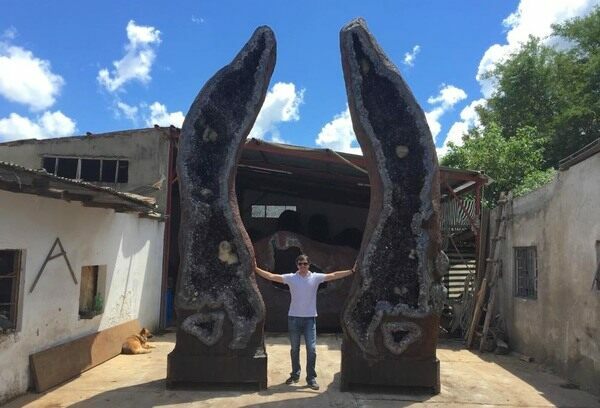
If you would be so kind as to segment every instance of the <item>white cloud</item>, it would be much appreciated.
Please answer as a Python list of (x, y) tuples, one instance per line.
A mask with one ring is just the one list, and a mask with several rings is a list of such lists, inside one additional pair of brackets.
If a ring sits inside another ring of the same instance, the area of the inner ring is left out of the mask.
[(70, 118), (66, 116), (60, 111), (51, 112), (48, 110), (34, 120), (19, 115), (15, 113), (11, 113), (8, 117), (0, 119), (0, 141), (16, 140), (33, 138), (42, 139), (56, 137), (73, 135), (76, 130), (76, 123)]
[(452, 85), (444, 85), (437, 97), (429, 97), (427, 101), (430, 104), (441, 104), (441, 108), (448, 109), (452, 107), (458, 102), (465, 99), (467, 96), (465, 91)]
[(135, 21), (130, 20), (127, 25), (127, 36), (129, 41), (125, 48), (125, 56), (120, 60), (113, 62), (114, 69), (110, 72), (105, 68), (99, 71), (97, 78), (98, 82), (111, 92), (117, 91), (127, 82), (133, 80), (137, 80), (143, 83), (148, 83), (151, 79), (150, 72), (156, 56), (154, 48), (161, 42), (160, 37), (161, 32), (152, 26), (140, 26), (135, 24)]
[(337, 151), (362, 155), (362, 151), (358, 145), (352, 125), (349, 109), (348, 107), (344, 111), (334, 116), (332, 120), (323, 126), (317, 137), (315, 143), (319, 146)]
[(414, 62), (417, 55), (420, 51), (420, 47), (419, 45), (415, 45), (412, 50), (413, 51), (405, 53), (403, 63), (406, 65), (411, 67), (414, 66)]
[(168, 127), (168, 126), (172, 125), (176, 127), (181, 128), (185, 117), (181, 111), (174, 112), (168, 113), (166, 106), (158, 102), (155, 102), (149, 106), (150, 116), (146, 118), (146, 125), (149, 127), (156, 125)]
[(138, 121), (137, 120), (138, 111), (139, 111), (138, 107), (129, 105), (121, 101), (117, 101), (116, 105), (118, 110), (117, 109), (117, 114), (121, 114), (122, 113), (125, 117), (126, 118), (134, 122)]
[(282, 141), (277, 125), (283, 122), (298, 121), (300, 118), (299, 107), (303, 103), (304, 95), (304, 89), (297, 91), (295, 84), (289, 83), (277, 82), (267, 94), (261, 110), (249, 135), (251, 137), (262, 139), (269, 135), (273, 141)]
[(437, 149), (438, 157), (444, 156), (448, 150), (448, 143), (451, 142), (460, 147), (463, 143), (462, 137), (469, 129), (480, 125), (479, 117), (475, 109), (479, 106), (485, 106), (486, 100), (482, 98), (472, 102), (463, 109), (460, 114), (460, 121), (453, 124), (447, 134), (443, 146)]
[(40, 59), (34, 56), (32, 52), (23, 48), (0, 42), (0, 94), (10, 101), (27, 105), (31, 110), (38, 111), (43, 110), (53, 105), (64, 83), (63, 77), (53, 73), (49, 61)]
[(516, 11), (511, 14), (502, 22), (507, 29), (506, 44), (495, 44), (488, 48), (481, 59), (476, 77), (480, 84), (482, 93), (486, 98), (491, 96), (497, 86), (491, 79), (484, 79), (484, 74), (493, 68), (495, 64), (503, 62), (509, 54), (516, 51), (521, 43), (526, 42), (530, 35), (538, 36), (548, 43), (551, 39), (547, 38), (551, 31), (551, 24), (560, 23), (572, 18), (588, 14), (598, 4), (598, 0), (548, 0), (544, 1), (534, 0), (521, 0)]
[(200, 17), (197, 17), (193, 15), (192, 14), (191, 21), (196, 24), (200, 24), (205, 22), (204, 18)]
[(440, 118), (448, 111), (453, 108), (455, 104), (467, 98), (465, 91), (452, 85), (444, 85), (437, 96), (428, 98), (428, 103), (435, 105), (439, 105), (425, 114), (432, 136), (435, 139), (441, 130)]
[(76, 128), (75, 122), (60, 111), (51, 112), (47, 111), (41, 117), (38, 122), (43, 132), (46, 137), (56, 137), (60, 136), (71, 135), (75, 132)]
[(114, 102), (114, 113), (117, 118), (123, 117), (130, 120), (137, 127), (140, 122), (149, 127), (156, 125), (167, 127), (171, 125), (181, 128), (185, 117), (181, 111), (173, 112), (169, 112), (166, 106), (157, 101), (149, 105), (143, 101), (137, 105), (130, 105), (118, 99)]
[(134, 20), (130, 20), (126, 28), (128, 38), (130, 42), (129, 46), (136, 48), (142, 46), (160, 42), (160, 36), (161, 32), (155, 28), (151, 26), (146, 26), (136, 25)]
[(439, 118), (443, 115), (444, 111), (440, 108), (436, 108), (431, 111), (425, 113), (426, 119), (432, 135), (434, 141), (441, 130), (441, 125), (439, 122)]

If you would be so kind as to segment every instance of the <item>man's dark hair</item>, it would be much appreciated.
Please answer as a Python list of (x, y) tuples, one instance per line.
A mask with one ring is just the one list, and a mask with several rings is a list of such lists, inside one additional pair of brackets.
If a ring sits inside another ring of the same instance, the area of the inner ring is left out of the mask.
[(308, 256), (304, 254), (300, 254), (296, 259), (296, 263), (302, 262), (302, 261), (310, 263)]

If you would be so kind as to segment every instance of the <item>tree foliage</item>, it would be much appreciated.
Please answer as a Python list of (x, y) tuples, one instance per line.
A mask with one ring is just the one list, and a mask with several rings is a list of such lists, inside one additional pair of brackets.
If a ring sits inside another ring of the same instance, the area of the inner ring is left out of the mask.
[(589, 15), (553, 26), (553, 35), (545, 41), (532, 37), (503, 62), (498, 64), (488, 75), (497, 85), (495, 91), (484, 106), (478, 109), (481, 125), (469, 131), (462, 146), (451, 145), (448, 153), (442, 160), (442, 164), (453, 167), (483, 170), (496, 181), (488, 198), (497, 197), (500, 191), (512, 190), (517, 193), (523, 193), (538, 186), (550, 177), (560, 160), (600, 137), (600, 7), (596, 7)]
[(485, 173), (493, 178), (493, 183), (485, 189), (485, 196), (486, 202), (492, 205), (497, 201), (501, 192), (511, 190), (518, 195), (544, 184), (554, 174), (553, 170), (542, 170), (543, 158), (543, 144), (537, 133), (536, 129), (532, 127), (519, 128), (513, 138), (506, 138), (502, 136), (501, 128), (497, 125), (492, 124), (478, 132), (472, 132), (464, 139), (464, 145), (459, 147), (451, 146), (449, 153), (443, 159), (443, 164), (452, 167), (475, 169), (485, 169)]

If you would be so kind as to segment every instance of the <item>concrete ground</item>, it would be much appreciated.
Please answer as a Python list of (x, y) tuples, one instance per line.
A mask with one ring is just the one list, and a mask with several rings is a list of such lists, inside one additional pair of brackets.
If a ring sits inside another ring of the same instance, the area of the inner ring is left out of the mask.
[[(438, 349), (438, 356), (441, 361), (441, 374), (442, 392), (435, 396), (426, 395), (392, 394), (376, 392), (339, 392), (341, 338), (334, 335), (319, 335), (318, 344), (317, 374), (321, 389), (317, 391), (310, 390), (301, 381), (298, 385), (288, 386), (283, 384), (289, 373), (289, 344), (284, 335), (268, 335), (267, 342), (269, 387), (267, 391), (245, 390), (169, 390), (165, 389), (166, 356), (174, 346), (175, 337), (173, 333), (154, 337), (153, 343), (156, 347), (151, 354), (135, 355), (121, 355), (84, 373), (77, 378), (42, 394), (29, 393), (7, 404), (6, 408), (23, 407), (196, 407), (261, 407), (265, 408), (286, 407), (410, 407), (414, 406), (433, 407), (600, 407), (600, 398), (573, 388), (564, 380), (541, 369), (534, 364), (524, 362), (512, 356), (501, 356), (474, 353), (463, 349), (461, 343), (443, 342)], [(302, 353), (302, 363), (306, 359)]]

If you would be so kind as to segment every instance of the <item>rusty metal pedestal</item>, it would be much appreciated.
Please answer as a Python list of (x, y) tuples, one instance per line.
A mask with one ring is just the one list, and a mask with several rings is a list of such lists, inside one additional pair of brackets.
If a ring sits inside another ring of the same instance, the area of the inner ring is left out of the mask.
[(244, 384), (256, 384), (259, 390), (267, 390), (267, 355), (259, 350), (256, 356), (225, 356), (203, 355), (179, 355), (175, 352), (169, 354), (167, 362), (167, 388), (172, 389), (182, 386), (188, 387), (192, 386), (213, 388)]
[(341, 391), (348, 391), (373, 387), (394, 387), (398, 391), (419, 391), (424, 390), (437, 395), (440, 391), (440, 362), (436, 357), (425, 359), (390, 359), (378, 360), (365, 358), (362, 352), (350, 341), (344, 337), (342, 348)]

